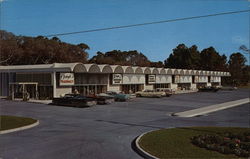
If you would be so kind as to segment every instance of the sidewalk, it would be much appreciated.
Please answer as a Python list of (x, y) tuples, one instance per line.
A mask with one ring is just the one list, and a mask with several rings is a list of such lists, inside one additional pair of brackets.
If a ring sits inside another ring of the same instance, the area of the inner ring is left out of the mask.
[(213, 105), (200, 108), (187, 111), (176, 113), (173, 114), (173, 116), (186, 117), (192, 117), (200, 115), (202, 115), (217, 111), (233, 107), (248, 103), (249, 103), (249, 98), (245, 98), (243, 99), (237, 100), (224, 103), (218, 104)]

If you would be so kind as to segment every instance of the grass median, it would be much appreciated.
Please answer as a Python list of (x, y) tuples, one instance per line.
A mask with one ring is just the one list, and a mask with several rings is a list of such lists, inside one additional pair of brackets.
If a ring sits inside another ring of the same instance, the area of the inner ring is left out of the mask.
[(191, 143), (191, 138), (198, 135), (210, 134), (212, 135), (224, 133), (228, 132), (235, 133), (249, 132), (250, 128), (241, 128), (221, 127), (189, 127), (185, 128), (181, 128), (165, 129), (151, 132), (146, 134), (139, 140), (139, 144), (142, 149), (151, 154), (159, 158), (167, 158), (165, 159), (172, 158), (205, 158), (209, 159), (214, 158), (241, 158), (237, 156), (232, 154), (223, 154), (216, 151), (213, 151), (202, 148), (196, 146)]
[(23, 117), (11, 116), (2, 115), (1, 117), (0, 115), (0, 131), (1, 131), (17, 128), (33, 124), (33, 123), (37, 122), (37, 120), (30, 118)]

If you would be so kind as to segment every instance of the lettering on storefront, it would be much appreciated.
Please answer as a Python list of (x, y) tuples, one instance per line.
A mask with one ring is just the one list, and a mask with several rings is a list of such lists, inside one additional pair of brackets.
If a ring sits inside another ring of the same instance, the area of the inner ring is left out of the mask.
[(60, 73), (60, 81), (59, 82), (60, 86), (70, 86), (74, 85), (74, 73)]
[(197, 83), (199, 82), (199, 77), (197, 76), (195, 76), (194, 82)]
[(148, 75), (148, 84), (152, 84), (156, 82), (156, 76), (154, 75)]
[(180, 77), (181, 76), (177, 75), (175, 77), (175, 83), (180, 83)]
[(122, 84), (122, 75), (120, 74), (113, 74), (113, 77), (112, 84)]

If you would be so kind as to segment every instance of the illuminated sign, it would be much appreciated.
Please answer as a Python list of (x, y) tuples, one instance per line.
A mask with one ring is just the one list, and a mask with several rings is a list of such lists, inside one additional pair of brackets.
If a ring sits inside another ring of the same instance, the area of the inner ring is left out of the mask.
[(195, 76), (194, 82), (197, 83), (199, 82), (199, 77), (197, 76)]
[(156, 82), (156, 76), (154, 75), (148, 75), (148, 84), (152, 84)]
[(60, 86), (70, 86), (74, 85), (74, 74), (72, 73), (60, 73), (60, 81), (59, 82)]
[(113, 74), (113, 78), (112, 83), (115, 84), (122, 84), (122, 75), (120, 74)]

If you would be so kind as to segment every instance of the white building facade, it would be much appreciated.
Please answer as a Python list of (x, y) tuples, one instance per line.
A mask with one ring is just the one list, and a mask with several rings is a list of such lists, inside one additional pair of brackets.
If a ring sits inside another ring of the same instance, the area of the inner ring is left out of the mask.
[(23, 91), (29, 92), (31, 98), (50, 99), (54, 97), (58, 97), (64, 94), (72, 92), (76, 90), (83, 95), (96, 94), (109, 91), (114, 91), (128, 93), (132, 93), (147, 89), (166, 88), (170, 88), (174, 90), (194, 90), (199, 87), (208, 86), (217, 86), (221, 85), (221, 78), (225, 76), (230, 76), (229, 72), (208, 71), (202, 70), (169, 69), (169, 68), (138, 67), (114, 65), (101, 65), (93, 64), (71, 63), (56, 63), (52, 64), (30, 65), (0, 66), (0, 96), (9, 96), (12, 94), (16, 94)]

